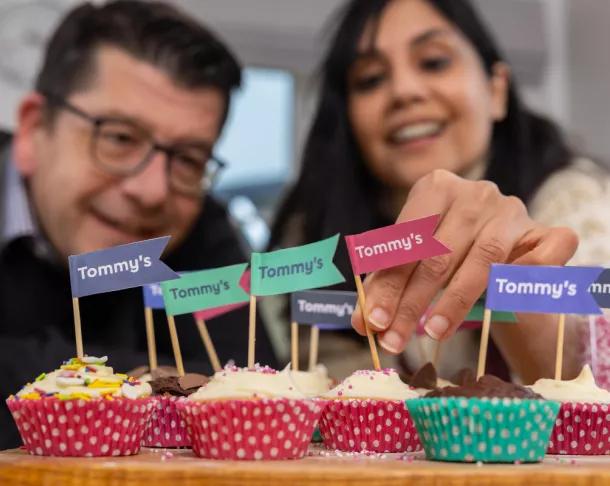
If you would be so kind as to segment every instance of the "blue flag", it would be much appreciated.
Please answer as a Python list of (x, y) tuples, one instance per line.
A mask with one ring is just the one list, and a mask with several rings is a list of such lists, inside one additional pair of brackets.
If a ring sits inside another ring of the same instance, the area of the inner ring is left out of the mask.
[(154, 283), (150, 284), (147, 284), (142, 287), (144, 300), (144, 306), (149, 308), (156, 309), (164, 309), (165, 307), (163, 296), (162, 289), (159, 283)]
[(351, 329), (351, 316), (356, 308), (357, 296), (355, 292), (324, 290), (313, 290), (311, 291), (302, 291), (291, 294), (291, 321), (303, 324), (315, 324), (321, 329), (329, 330), (332, 329)]
[(78, 255), (69, 256), (70, 279), (73, 297), (79, 297), (129, 288), (142, 286), (146, 284), (179, 278), (179, 275), (158, 259), (171, 237), (166, 236), (118, 246), (102, 250)]
[(578, 267), (526, 266), (494, 264), (491, 268), (487, 290), (486, 307), (493, 310), (523, 312), (546, 313), (601, 314), (601, 311), (589, 291), (590, 286), (602, 272), (602, 268), (592, 267)]

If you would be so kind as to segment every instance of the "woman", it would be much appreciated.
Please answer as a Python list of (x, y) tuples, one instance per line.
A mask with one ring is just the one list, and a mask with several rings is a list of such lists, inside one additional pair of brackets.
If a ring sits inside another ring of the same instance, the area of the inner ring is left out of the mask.
[[(436, 213), (443, 215), (436, 236), (453, 250), (452, 254), (407, 266), (374, 273), (366, 279), (367, 305), (365, 312), (372, 328), (379, 333), (379, 345), (394, 354), (403, 351), (423, 313), (442, 289), (424, 329), (431, 337), (439, 341), (451, 337), (485, 287), (490, 263), (565, 265), (578, 246), (575, 234), (566, 228), (550, 228), (542, 224), (559, 224), (561, 211), (549, 211), (548, 190), (564, 180), (592, 186), (587, 198), (607, 202), (607, 179), (597, 174), (602, 171), (587, 161), (574, 162), (573, 154), (554, 125), (524, 108), (507, 64), (467, 0), (353, 0), (341, 12), (335, 34), (322, 66), (320, 101), (305, 148), (301, 175), (280, 209), (272, 232), (272, 247), (314, 241), (338, 232), (351, 234), (392, 223)], [(527, 382), (552, 372), (556, 328), (553, 316), (521, 316), (517, 326), (494, 326), (492, 336), (510, 367)], [(580, 363), (577, 354), (566, 349), (565, 376), (575, 373)], [(336, 261), (346, 276), (351, 270), (343, 247)], [(357, 331), (364, 332), (362, 315), (358, 311), (352, 320)], [(571, 326), (565, 342), (570, 343), (577, 338), (578, 326)], [(524, 207), (545, 216), (546, 220), (534, 221)], [(560, 193), (556, 194), (571, 204), (574, 195)], [(445, 346), (458, 353), (455, 342)]]

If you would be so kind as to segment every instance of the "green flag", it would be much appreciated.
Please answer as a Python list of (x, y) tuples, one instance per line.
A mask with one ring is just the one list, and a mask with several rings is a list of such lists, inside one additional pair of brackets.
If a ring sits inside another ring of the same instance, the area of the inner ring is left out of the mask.
[(251, 294), (261, 296), (279, 294), (327, 286), (346, 281), (333, 263), (333, 258), (338, 244), (339, 234), (327, 239), (297, 247), (265, 253), (252, 253), (251, 260)]
[(185, 273), (178, 279), (165, 281), (160, 283), (162, 290), (167, 314), (172, 315), (182, 314), (237, 303), (249, 301), (249, 296), (239, 284), (240, 279), (248, 264), (244, 263), (213, 269)]
[[(478, 301), (472, 309), (464, 320), (469, 321), (482, 322), (484, 315), (485, 301)], [(492, 321), (502, 322), (513, 323), (517, 322), (516, 317), (513, 312), (493, 311), (492, 314)]]

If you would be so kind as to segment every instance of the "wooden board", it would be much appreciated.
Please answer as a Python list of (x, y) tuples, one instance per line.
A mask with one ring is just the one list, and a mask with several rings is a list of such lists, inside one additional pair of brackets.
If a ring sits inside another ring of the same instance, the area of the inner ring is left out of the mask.
[(20, 485), (61, 484), (80, 486), (120, 485), (125, 486), (187, 486), (217, 484), (227, 485), (232, 484), (271, 486), (312, 485), (344, 485), (348, 484), (372, 486), (381, 485), (449, 485), (453, 486), (468, 485), (504, 486), (565, 485), (610, 485), (610, 457), (548, 457), (542, 464), (526, 465), (496, 465), (456, 464), (424, 461), (422, 454), (412, 455), (389, 454), (372, 456), (345, 454), (341, 457), (333, 453), (323, 453), (314, 447), (310, 456), (302, 460), (257, 462), (212, 461), (197, 458), (189, 450), (145, 449), (137, 456), (118, 458), (60, 458), (29, 456), (21, 450), (0, 451), (0, 484)]

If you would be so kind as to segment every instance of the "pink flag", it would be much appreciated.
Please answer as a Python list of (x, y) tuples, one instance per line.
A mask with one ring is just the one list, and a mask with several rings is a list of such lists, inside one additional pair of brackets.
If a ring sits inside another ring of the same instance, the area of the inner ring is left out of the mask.
[[(208, 320), (244, 306), (248, 305), (248, 301), (206, 309), (194, 312), (193, 315), (195, 319), (199, 319)], [(250, 292), (250, 270), (246, 270), (240, 279), (239, 284), (249, 295)]]
[(391, 225), (355, 235), (349, 235), (345, 237), (354, 274), (361, 274), (392, 267), (440, 255), (450, 253), (449, 249), (432, 236), (440, 218), (439, 214), (411, 221)]

